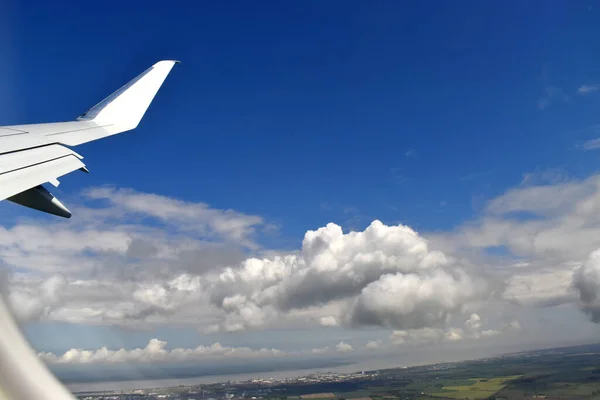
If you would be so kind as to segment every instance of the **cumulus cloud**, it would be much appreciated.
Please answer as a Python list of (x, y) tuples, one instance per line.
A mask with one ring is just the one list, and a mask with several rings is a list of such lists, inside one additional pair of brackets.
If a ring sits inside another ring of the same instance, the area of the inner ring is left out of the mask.
[(60, 275), (54, 275), (42, 281), (37, 279), (24, 285), (18, 285), (16, 290), (11, 290), (8, 299), (9, 304), (15, 312), (15, 317), (21, 321), (25, 322), (35, 320), (48, 313), (55, 307), (59, 306), (63, 299), (63, 294), (68, 282), (64, 276)]
[(397, 345), (401, 345), (409, 343), (412, 344), (430, 344), (447, 340), (454, 335), (454, 331), (450, 332), (450, 330), (446, 331), (444, 329), (434, 328), (430, 328), (426, 328), (403, 330), (396, 330), (392, 332), (389, 339), (392, 344)]
[(320, 323), (322, 326), (331, 327), (338, 326), (338, 322), (337, 322), (336, 318), (335, 318), (331, 316), (325, 316), (327, 317), (322, 317), (319, 319)]
[(473, 278), (461, 270), (457, 270), (449, 272), (444, 270), (435, 270), (425, 274), (387, 274), (364, 288), (358, 297), (352, 313), (352, 322), (361, 325), (375, 325), (389, 327), (404, 327), (410, 329), (416, 329), (428, 326), (439, 326), (444, 324), (451, 312), (458, 310), (462, 305), (472, 300), (484, 297), (487, 292), (487, 284), (483, 279), (479, 280)]
[[(325, 327), (349, 328), (371, 326), (393, 330), (393, 343), (432, 343), (484, 338), (520, 330), (520, 324), (499, 325), (499, 321), (489, 321), (489, 300), (516, 307), (551, 306), (579, 300), (584, 311), (597, 321), (597, 303), (593, 283), (595, 261), (591, 259), (580, 267), (591, 251), (600, 248), (600, 177), (533, 185), (531, 179), (489, 201), (480, 218), (449, 232), (419, 234), (406, 225), (387, 225), (377, 220), (361, 231), (345, 232), (334, 223), (306, 232), (296, 251), (263, 251), (254, 239), (265, 223), (262, 218), (235, 211), (214, 209), (202, 203), (187, 203), (161, 196), (114, 188), (92, 188), (85, 193), (91, 203), (80, 207), (78, 223), (53, 222), (43, 225), (23, 220), (7, 228), (0, 228), (0, 259), (11, 271), (8, 299), (21, 321), (45, 320), (75, 323), (149, 327), (170, 324), (191, 326), (205, 333), (245, 331), (251, 329)], [(486, 249), (503, 248), (507, 257), (488, 258)], [(374, 349), (382, 343), (375, 341), (360, 348)]]
[(513, 259), (503, 259), (504, 265), (497, 265), (494, 272), (498, 277), (503, 276), (506, 284), (502, 299), (523, 307), (549, 307), (576, 302), (578, 295), (586, 313), (594, 318), (595, 313), (593, 303), (590, 299), (590, 290), (584, 287), (582, 281), (584, 274), (592, 270), (593, 261), (589, 261), (584, 268), (579, 269), (591, 252), (600, 247), (600, 175), (593, 175), (586, 179), (532, 185), (527, 182), (489, 201), (480, 218), (460, 227), (456, 231), (428, 236), (432, 241), (440, 244), (440, 248), (451, 249), (450, 253), (465, 251), (483, 250), (482, 259), (492, 260), (484, 254), (489, 249), (501, 249)]
[(342, 341), (336, 345), (336, 349), (337, 351), (342, 353), (346, 353), (354, 351), (353, 347), (349, 344), (346, 343)]
[(582, 181), (573, 181), (557, 184), (522, 187), (510, 190), (489, 202), (482, 218), (477, 222), (462, 227), (453, 239), (457, 240), (456, 244), (477, 248), (484, 248), (504, 246), (514, 255), (525, 258), (530, 258), (551, 266), (566, 262), (582, 261), (592, 249), (600, 248), (600, 181), (600, 176), (596, 175)]
[(594, 323), (600, 323), (600, 250), (593, 251), (584, 264), (575, 272), (573, 279), (573, 285), (578, 293), (583, 310), (590, 318)]
[[(195, 325), (203, 332), (234, 331), (310, 324), (327, 327), (369, 325), (408, 329), (443, 325), (448, 317), (461, 311), (465, 303), (484, 299), (489, 293), (488, 282), (458, 261), (430, 248), (429, 243), (411, 228), (402, 225), (388, 226), (376, 220), (363, 231), (344, 233), (339, 225), (332, 224), (306, 233), (299, 251), (250, 257), (238, 262), (222, 244), (235, 239), (244, 247), (251, 231), (261, 220), (238, 212), (214, 210), (205, 205), (185, 203), (160, 196), (110, 188), (97, 188), (86, 191), (87, 197), (94, 200), (108, 200), (108, 205), (81, 208), (82, 220), (76, 224), (56, 223), (40, 226), (27, 221), (8, 228), (0, 228), (0, 258), (20, 273), (11, 279), (11, 305), (22, 322), (40, 319), (73, 323), (123, 325), (128, 327), (171, 323)], [(57, 287), (59, 270), (66, 276), (59, 289), (38, 293), (34, 289), (41, 279), (48, 279), (48, 288)], [(104, 219), (108, 209), (119, 215), (120, 223)], [(164, 225), (146, 224), (146, 218), (154, 218)], [(229, 227), (243, 227), (234, 233)]]
[(465, 339), (479, 339), (504, 334), (516, 333), (520, 331), (521, 327), (518, 321), (514, 320), (498, 329), (482, 329), (484, 322), (478, 314), (472, 313), (464, 323), (464, 328), (460, 327), (436, 328), (427, 327), (418, 329), (398, 330), (393, 331), (389, 338), (390, 343), (394, 345), (403, 345), (407, 344), (416, 345), (425, 345), (443, 342), (453, 342)]
[[(368, 325), (413, 328), (442, 324), (449, 315), (458, 312), (464, 303), (489, 296), (489, 288), (485, 279), (471, 275), (467, 269), (438, 251), (430, 250), (427, 241), (407, 226), (387, 226), (379, 221), (375, 221), (362, 232), (343, 233), (341, 227), (334, 224), (306, 233), (300, 253), (271, 259), (248, 259), (238, 268), (226, 268), (218, 275), (209, 276), (212, 304), (226, 312), (226, 318), (221, 327), (225, 330), (231, 330), (231, 325), (248, 328), (268, 324), (270, 320), (281, 319), (285, 313), (301, 310), (310, 310), (305, 316), (312, 313), (321, 325)], [(242, 314), (241, 309), (249, 310)]]
[(382, 340), (374, 340), (366, 343), (365, 348), (369, 350), (375, 350), (379, 349), (382, 345)]
[(481, 319), (478, 314), (473, 313), (465, 323), (465, 327), (470, 331), (472, 332), (476, 332), (480, 330), (482, 324)]
[(312, 354), (321, 354), (325, 353), (329, 351), (329, 347), (325, 347), (321, 348), (313, 348), (311, 351)]
[(49, 352), (39, 352), (40, 358), (49, 364), (106, 364), (170, 362), (193, 361), (220, 358), (239, 358), (274, 357), (285, 355), (285, 352), (275, 349), (265, 349), (255, 350), (245, 347), (233, 347), (223, 346), (219, 343), (215, 343), (209, 346), (199, 346), (195, 348), (182, 348), (166, 349), (167, 342), (151, 338), (146, 347), (128, 350), (123, 348), (116, 350), (110, 350), (105, 347), (95, 350), (70, 349), (60, 356)]
[(552, 268), (545, 268), (533, 269), (526, 273), (518, 273), (508, 278), (508, 283), (505, 291), (503, 295), (504, 299), (519, 305), (541, 307), (558, 305), (566, 303), (572, 300), (574, 295), (571, 290), (571, 285), (574, 271), (577, 267), (577, 265), (562, 264)]

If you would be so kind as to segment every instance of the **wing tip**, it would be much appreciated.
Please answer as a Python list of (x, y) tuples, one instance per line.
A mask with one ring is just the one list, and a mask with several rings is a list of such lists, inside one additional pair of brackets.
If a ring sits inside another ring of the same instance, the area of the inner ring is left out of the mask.
[(179, 64), (182, 62), (178, 60), (161, 60), (154, 64), (154, 67), (158, 66), (162, 64), (169, 64), (174, 65)]

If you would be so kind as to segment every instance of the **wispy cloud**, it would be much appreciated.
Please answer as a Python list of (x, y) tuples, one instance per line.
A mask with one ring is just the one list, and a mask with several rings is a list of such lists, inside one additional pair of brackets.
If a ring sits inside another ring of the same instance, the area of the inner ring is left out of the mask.
[(559, 87), (555, 86), (550, 82), (552, 82), (549, 65), (545, 64), (542, 68), (542, 72), (540, 77), (542, 85), (543, 95), (539, 97), (537, 103), (538, 109), (542, 110), (550, 106), (553, 102), (560, 101), (568, 101), (569, 97), (564, 90)]
[(403, 174), (401, 169), (396, 167), (392, 167), (394, 168), (390, 168), (390, 173), (395, 181), (399, 183), (404, 183), (408, 181), (408, 177)]
[(546, 169), (536, 168), (534, 171), (523, 174), (523, 178), (521, 182), (521, 186), (527, 186), (549, 184), (558, 184), (567, 181), (569, 177), (566, 171), (562, 168), (552, 168)]
[(595, 150), (600, 149), (600, 138), (596, 138), (587, 141), (582, 144), (581, 148), (585, 151)]
[(600, 84), (584, 84), (578, 88), (577, 91), (578, 94), (583, 95), (595, 92), (600, 90)]
[(416, 157), (417, 155), (417, 151), (415, 149), (411, 148), (405, 152), (405, 156), (408, 157)]
[(556, 100), (568, 101), (569, 97), (562, 89), (551, 85), (545, 85), (544, 90), (545, 94), (540, 98), (538, 100), (538, 108), (542, 110), (549, 106), (553, 102)]

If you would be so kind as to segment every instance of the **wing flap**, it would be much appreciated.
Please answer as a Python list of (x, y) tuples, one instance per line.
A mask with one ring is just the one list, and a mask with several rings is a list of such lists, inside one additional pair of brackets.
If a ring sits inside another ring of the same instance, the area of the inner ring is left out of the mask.
[(61, 145), (54, 144), (46, 146), (0, 155), (0, 176), (3, 174), (20, 169), (43, 163), (69, 155), (72, 155), (80, 159), (83, 158), (73, 151)]
[(62, 145), (74, 146), (131, 130), (136, 128), (171, 70), (178, 61), (164, 60), (155, 64), (82, 115), (75, 121), (6, 126), (0, 127), (0, 200), (9, 200), (28, 207), (61, 216), (70, 216), (70, 212), (51, 194), (40, 185), (48, 182), (57, 186), (59, 177), (77, 170), (88, 172), (79, 155)]
[[(49, 181), (54, 180), (62, 176), (79, 169), (85, 166), (78, 156), (73, 152), (61, 156), (60, 157), (36, 163), (0, 174), (0, 200), (3, 200)], [(29, 152), (33, 150), (28, 150), (24, 152)]]

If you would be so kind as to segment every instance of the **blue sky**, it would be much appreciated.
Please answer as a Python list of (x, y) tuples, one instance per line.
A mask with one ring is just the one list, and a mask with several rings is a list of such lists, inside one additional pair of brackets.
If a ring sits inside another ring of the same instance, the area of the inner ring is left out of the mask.
[[(106, 1), (59, 6), (43, 2), (14, 2), (0, 7), (0, 35), (0, 125), (71, 120), (159, 59), (177, 59), (183, 61), (172, 72), (136, 131), (77, 147), (92, 173), (65, 176), (56, 194), (68, 204), (90, 212), (73, 229), (94, 221), (110, 232), (109, 222), (98, 220), (96, 208), (81, 200), (82, 189), (112, 185), (118, 194), (120, 187), (190, 204), (205, 203), (218, 210), (232, 209), (246, 216), (261, 216), (254, 239), (262, 251), (291, 252), (301, 248), (304, 234), (332, 222), (347, 230), (364, 231), (376, 218), (387, 226), (408, 225), (449, 255), (468, 258), (470, 264), (494, 266), (504, 257), (530, 263), (524, 276), (563, 277), (565, 262), (580, 266), (599, 245), (586, 243), (577, 254), (531, 250), (503, 235), (481, 242), (472, 238), (488, 238), (490, 220), (510, 223), (520, 232), (530, 232), (527, 218), (510, 219), (510, 213), (539, 214), (552, 226), (567, 217), (557, 208), (550, 213), (522, 202), (535, 194), (543, 203), (549, 194), (536, 191), (543, 184), (558, 197), (574, 184), (576, 193), (595, 194), (591, 188), (600, 165), (597, 152), (584, 150), (585, 142), (600, 137), (600, 61), (597, 55), (599, 6), (590, 2), (375, 2), (227, 2), (186, 4)], [(268, 340), (256, 333), (235, 333), (233, 338), (214, 332), (197, 337), (197, 326), (130, 332), (119, 328), (70, 323), (57, 313), (26, 328), (43, 351), (65, 351), (65, 337), (43, 343), (49, 332), (97, 332), (97, 336), (121, 335), (117, 341), (87, 334), (77, 345), (84, 348), (124, 342), (127, 347), (141, 346), (157, 335), (188, 347), (220, 339), (233, 345), (260, 343), (253, 337), (282, 344), (276, 328)], [(47, 216), (6, 204), (0, 215), (12, 228), (50, 226), (50, 232), (68, 228)], [(591, 336), (597, 333), (597, 326), (584, 319), (596, 306), (570, 301), (568, 318), (585, 323)], [(356, 333), (341, 324), (331, 337), (386, 339), (390, 332)], [(139, 224), (137, 232), (157, 228), (180, 235), (183, 223), (162, 221)], [(508, 319), (537, 314), (534, 308), (515, 309), (514, 292), (507, 289), (504, 296), (514, 301), (503, 309)], [(125, 202), (114, 201), (115, 212), (127, 213)], [(95, 191), (87, 200), (107, 199)], [(509, 288), (511, 273), (502, 273)], [(537, 233), (552, 228), (534, 226)], [(2, 262), (13, 265), (9, 254)], [(583, 228), (568, 235), (585, 234)]]
[[(10, 6), (12, 78), (13, 113), (3, 118), (6, 124), (71, 119), (158, 59), (175, 58), (183, 61), (155, 101), (139, 132), (82, 147), (93, 173), (88, 177), (69, 177), (92, 185), (107, 182), (266, 215), (294, 235), (333, 219), (345, 218), (342, 209), (351, 207), (390, 222), (402, 221), (422, 229), (448, 228), (472, 213), (472, 196), (491, 196), (520, 181), (523, 171), (573, 164), (571, 174), (582, 174), (597, 166), (596, 157), (572, 150), (575, 143), (595, 135), (585, 130), (595, 124), (600, 96), (576, 96), (576, 89), (582, 84), (600, 79), (595, 53), (597, 10), (583, 2), (514, 4), (469, 2), (450, 5), (388, 2), (367, 6), (363, 3), (269, 2), (258, 4), (231, 2), (167, 8), (164, 3), (106, 2), (101, 8), (92, 3), (60, 8), (42, 2)], [(569, 101), (557, 97), (542, 111), (537, 106), (547, 86), (562, 88)], [(106, 154), (120, 153), (106, 164)], [(331, 210), (322, 210), (320, 204), (331, 204)], [(413, 148), (415, 157), (404, 155)]]

